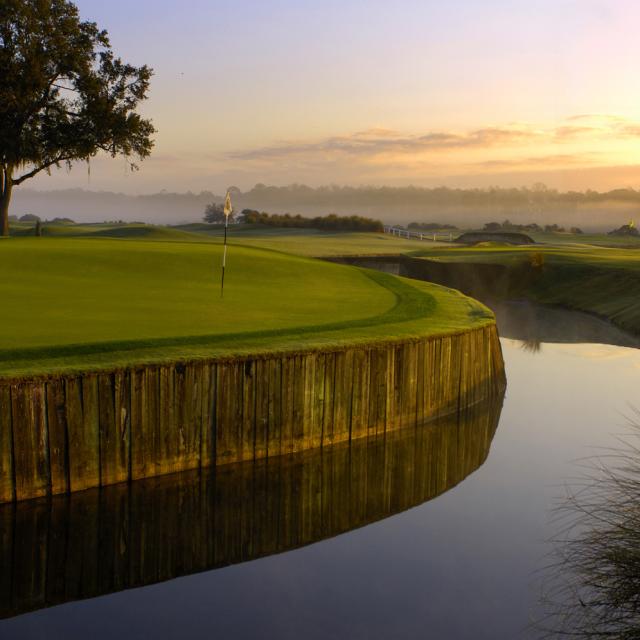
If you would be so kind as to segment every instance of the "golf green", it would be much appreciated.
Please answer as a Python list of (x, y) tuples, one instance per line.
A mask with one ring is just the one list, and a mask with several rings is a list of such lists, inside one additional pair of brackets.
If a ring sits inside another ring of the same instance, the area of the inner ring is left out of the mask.
[(443, 334), (482, 326), (494, 321), (490, 312), (482, 305), (454, 291), (383, 274), (268, 250), (235, 245), (229, 247), (224, 297), (220, 293), (221, 243), (45, 237), (11, 239), (0, 243), (0, 293), (3, 321), (0, 336), (0, 377), (92, 369), (192, 358), (297, 350)]

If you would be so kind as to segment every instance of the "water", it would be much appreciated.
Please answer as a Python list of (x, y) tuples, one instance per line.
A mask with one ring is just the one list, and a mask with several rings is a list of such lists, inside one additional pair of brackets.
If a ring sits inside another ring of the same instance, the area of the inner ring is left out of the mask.
[[(332, 468), (349, 468), (351, 475), (324, 489), (302, 488), (295, 474), (277, 486), (286, 487), (288, 505), (293, 504), (304, 494), (320, 496), (331, 508), (330, 526), (321, 527), (313, 536), (326, 538), (303, 547), (286, 538), (288, 508), (283, 512), (268, 556), (159, 583), (36, 611), (0, 621), (0, 638), (172, 638), (176, 637), (261, 638), (389, 638), (506, 639), (536, 636), (527, 626), (539, 615), (541, 569), (548, 563), (549, 539), (559, 526), (551, 518), (569, 483), (582, 472), (577, 461), (617, 442), (617, 435), (629, 432), (628, 419), (636, 400), (640, 355), (635, 340), (588, 316), (516, 303), (497, 308), (509, 384), (494, 438), (487, 421), (485, 445), (477, 442), (467, 456), (466, 466), (452, 463), (440, 467), (444, 454), (434, 445), (416, 459), (401, 453), (384, 459), (396, 461), (389, 478), (413, 477), (427, 459), (434, 478), (422, 497), (431, 499), (414, 506), (399, 499), (395, 505), (390, 501), (404, 484), (370, 476), (363, 481), (363, 468), (336, 455)], [(153, 547), (175, 555), (189, 536), (199, 540), (192, 521), (176, 516), (173, 526), (157, 537)], [(23, 556), (14, 559), (12, 577), (2, 596), (16, 598), (15, 587), (32, 578), (21, 574), (38, 543), (24, 539)], [(215, 493), (217, 505), (243, 514), (247, 500), (260, 505), (260, 494), (244, 491)], [(381, 507), (354, 519), (358, 481), (381, 493)], [(241, 531), (247, 519), (227, 517), (223, 537), (230, 542), (246, 540)], [(431, 426), (430, 437), (459, 461), (462, 454), (445, 439), (446, 426)], [(228, 560), (257, 557), (256, 548), (238, 549)], [(95, 557), (86, 557), (73, 575), (80, 584), (83, 568), (95, 566)], [(73, 600), (73, 579), (68, 578), (62, 588)], [(46, 570), (55, 574), (64, 570), (50, 561)], [(137, 498), (139, 503), (155, 493), (151, 487)], [(156, 566), (147, 577), (165, 578)], [(76, 511), (81, 515), (94, 512), (81, 504)], [(83, 535), (76, 535), (71, 544), (82, 545)], [(86, 554), (96, 554), (95, 548), (88, 544)]]

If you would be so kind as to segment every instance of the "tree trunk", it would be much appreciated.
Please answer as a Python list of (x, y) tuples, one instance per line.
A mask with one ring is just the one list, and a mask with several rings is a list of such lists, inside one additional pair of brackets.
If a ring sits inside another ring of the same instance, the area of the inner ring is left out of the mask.
[(13, 187), (12, 180), (12, 172), (11, 167), (0, 167), (0, 234), (3, 236), (9, 236), (9, 222), (8, 218), (9, 214), (9, 206)]

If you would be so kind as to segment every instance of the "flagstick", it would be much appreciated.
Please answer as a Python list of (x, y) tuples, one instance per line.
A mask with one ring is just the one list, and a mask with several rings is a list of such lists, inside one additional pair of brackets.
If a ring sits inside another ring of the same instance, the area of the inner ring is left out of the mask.
[(221, 298), (223, 297), (224, 287), (224, 281), (226, 261), (227, 247), (227, 235), (228, 219), (228, 215), (225, 215), (224, 243), (223, 258), (222, 265), (221, 288)]

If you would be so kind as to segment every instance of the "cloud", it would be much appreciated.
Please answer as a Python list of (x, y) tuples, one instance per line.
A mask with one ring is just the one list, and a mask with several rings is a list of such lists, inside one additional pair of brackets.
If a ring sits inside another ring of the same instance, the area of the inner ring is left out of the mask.
[(558, 167), (570, 167), (592, 165), (598, 162), (598, 153), (584, 153), (582, 154), (552, 154), (510, 159), (506, 160), (491, 160), (474, 163), (468, 166), (484, 169), (496, 170), (497, 169), (529, 169), (543, 167), (543, 168)]
[(617, 123), (624, 122), (627, 120), (620, 116), (612, 114), (577, 114), (565, 119), (570, 122), (577, 121), (589, 121), (595, 123), (599, 122), (610, 123)]
[(561, 142), (572, 141), (581, 136), (597, 134), (602, 131), (600, 128), (591, 126), (574, 126), (569, 125), (565, 126), (561, 126), (554, 129), (554, 138), (556, 142)]
[[(619, 163), (620, 144), (640, 136), (640, 124), (618, 116), (605, 114), (582, 114), (567, 118), (551, 126), (526, 123), (512, 123), (501, 126), (486, 126), (465, 131), (449, 130), (433, 130), (422, 133), (407, 133), (379, 126), (360, 130), (352, 134), (331, 136), (314, 140), (286, 140), (260, 147), (228, 152), (223, 158), (225, 162), (240, 169), (295, 171), (306, 171), (354, 173), (359, 170), (379, 173), (405, 170), (413, 175), (437, 174), (466, 167), (477, 170), (545, 167), (550, 166), (567, 168), (592, 165), (596, 156), (602, 164), (607, 164), (607, 159)], [(563, 151), (554, 152), (561, 144)]]
[(232, 152), (228, 154), (231, 159), (248, 160), (279, 159), (291, 157), (318, 154), (326, 157), (328, 154), (357, 157), (376, 156), (382, 154), (417, 154), (426, 152), (461, 149), (485, 148), (518, 144), (531, 141), (541, 135), (537, 132), (521, 127), (489, 127), (478, 129), (465, 133), (433, 131), (420, 135), (402, 135), (395, 131), (386, 129), (370, 129), (343, 136), (335, 136), (312, 142), (295, 141), (272, 145), (249, 150)]

